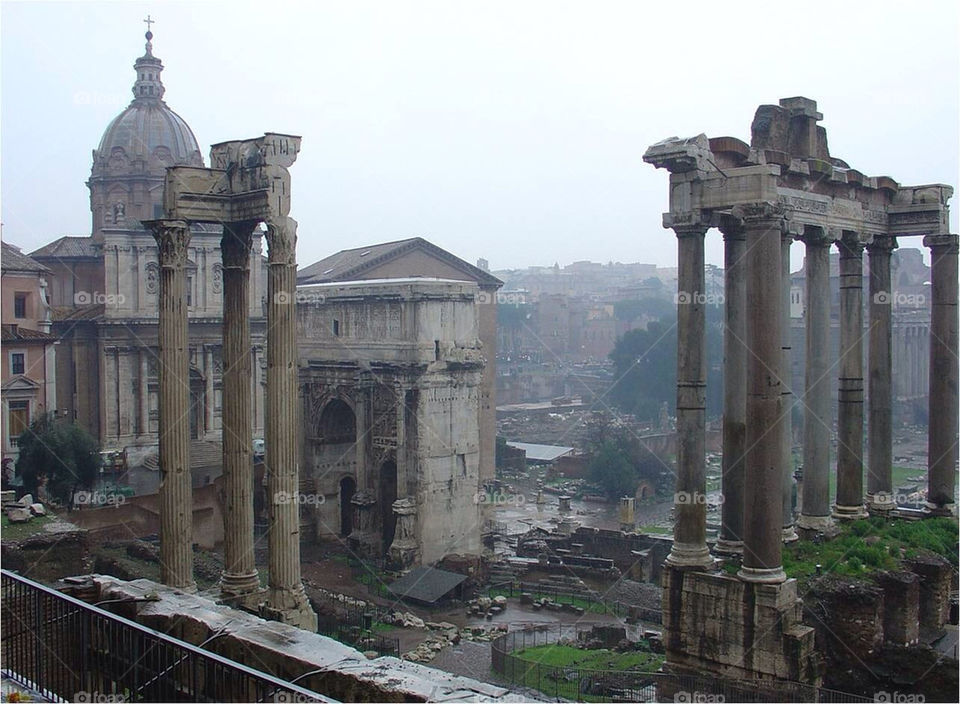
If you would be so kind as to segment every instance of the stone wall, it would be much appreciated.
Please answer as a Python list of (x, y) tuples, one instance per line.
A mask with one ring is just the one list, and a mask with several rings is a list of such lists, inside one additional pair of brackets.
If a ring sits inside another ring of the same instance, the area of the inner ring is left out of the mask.
[(724, 678), (743, 679), (775, 679), (819, 685), (821, 678), (814, 646), (814, 630), (801, 622), (802, 603), (797, 597), (796, 580), (789, 580), (781, 584), (762, 584), (747, 582), (726, 574), (686, 571), (665, 567), (663, 574), (663, 627), (667, 659), (664, 670), (678, 674), (697, 674), (712, 673)]
[(340, 701), (363, 702), (406, 702), (459, 700), (480, 701), (527, 701), (530, 695), (519, 696), (507, 689), (391, 657), (368, 658), (358, 651), (327, 637), (274, 621), (267, 621), (196, 595), (187, 594), (144, 579), (126, 582), (114, 578), (95, 575), (91, 578), (96, 586), (94, 600), (143, 598), (150, 594), (159, 598), (151, 603), (110, 604), (110, 609), (121, 616), (198, 646), (217, 632), (217, 638), (204, 645), (206, 649), (288, 681), (309, 673), (316, 673), (297, 680), (299, 685)]
[(909, 568), (919, 576), (919, 617), (920, 635), (928, 639), (940, 633), (949, 619), (951, 583), (953, 572), (950, 564), (941, 557), (929, 555), (915, 558), (909, 561)]
[(883, 592), (883, 629), (886, 642), (895, 645), (913, 645), (919, 641), (919, 578), (914, 572), (886, 572), (879, 576), (878, 582)]

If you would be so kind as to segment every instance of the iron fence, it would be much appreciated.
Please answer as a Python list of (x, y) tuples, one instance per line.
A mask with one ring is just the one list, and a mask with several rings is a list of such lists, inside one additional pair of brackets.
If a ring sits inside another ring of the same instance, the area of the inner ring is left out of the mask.
[(383, 655), (400, 656), (399, 639), (385, 636), (376, 632), (377, 628), (392, 623), (393, 610), (379, 605), (359, 600), (347, 601), (342, 596), (331, 593), (322, 592), (313, 595), (312, 599), (318, 615), (318, 632), (344, 643), (365, 650), (374, 650)]
[(148, 628), (3, 569), (0, 596), (3, 628), (0, 635), (4, 675), (54, 701), (169, 702), (282, 702), (303, 701), (330, 702), (334, 700)]
[(794, 682), (779, 681), (775, 683), (702, 677), (656, 672), (605, 670), (553, 665), (516, 653), (533, 647), (560, 643), (565, 636), (576, 638), (588, 627), (581, 625), (542, 624), (504, 634), (491, 643), (491, 669), (511, 683), (538, 690), (558, 700), (632, 702), (674, 701), (680, 702), (824, 702), (856, 704), (875, 701), (871, 698)]

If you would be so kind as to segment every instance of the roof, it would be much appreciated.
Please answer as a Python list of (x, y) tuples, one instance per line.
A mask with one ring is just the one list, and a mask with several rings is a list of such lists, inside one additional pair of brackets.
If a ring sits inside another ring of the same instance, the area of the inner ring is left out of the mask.
[(22, 342), (41, 342), (46, 343), (55, 342), (58, 338), (51, 334), (32, 329), (20, 327), (19, 325), (7, 324), (3, 324), (0, 328), (0, 339), (3, 343)]
[(574, 451), (573, 447), (558, 446), (515, 442), (506, 442), (508, 446), (526, 451), (527, 460), (551, 462)]
[(89, 236), (64, 236), (30, 253), (30, 257), (69, 258), (96, 258), (100, 255), (94, 248), (93, 238)]
[(414, 569), (402, 577), (387, 586), (388, 591), (400, 598), (405, 598), (424, 603), (433, 603), (441, 599), (465, 580), (466, 576), (437, 568), (420, 566)]
[[(419, 250), (432, 256), (463, 272), (467, 279), (482, 284), (501, 286), (503, 282), (491, 274), (467, 262), (420, 237), (406, 239), (340, 251), (298, 271), (298, 284), (311, 284), (328, 282), (356, 280), (362, 277), (364, 273), (407, 253)], [(428, 274), (432, 272), (411, 271), (409, 275)]]
[(0, 242), (0, 267), (5, 272), (30, 272), (45, 273), (50, 271), (47, 267), (41, 264), (22, 252), (20, 248), (5, 242)]
[(94, 303), (83, 306), (76, 307), (72, 306), (56, 306), (52, 307), (52, 319), (57, 322), (66, 321), (96, 320), (103, 316), (105, 309), (105, 304), (101, 303)]

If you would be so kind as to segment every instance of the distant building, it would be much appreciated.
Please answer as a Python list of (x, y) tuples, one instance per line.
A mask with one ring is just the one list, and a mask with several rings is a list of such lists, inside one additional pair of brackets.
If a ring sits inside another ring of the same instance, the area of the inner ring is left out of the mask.
[(47, 279), (49, 269), (6, 242), (1, 242), (2, 256), (0, 263), (2, 286), (2, 372), (0, 376), (0, 390), (2, 394), (2, 412), (0, 416), (4, 460), (15, 460), (18, 455), (18, 437), (37, 416), (56, 408), (55, 346), (56, 338), (50, 334), (51, 324), (50, 308), (47, 299)]

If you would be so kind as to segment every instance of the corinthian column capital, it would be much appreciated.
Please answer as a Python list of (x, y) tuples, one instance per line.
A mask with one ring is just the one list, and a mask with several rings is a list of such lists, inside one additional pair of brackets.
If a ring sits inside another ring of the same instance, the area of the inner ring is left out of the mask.
[(144, 225), (151, 231), (157, 243), (159, 251), (159, 262), (161, 267), (181, 267), (187, 263), (187, 252), (190, 241), (190, 230), (188, 224), (181, 220), (167, 220), (142, 221)]
[(270, 264), (284, 264), (293, 265), (297, 262), (295, 256), (297, 221), (289, 217), (277, 217), (266, 222), (267, 230), (266, 238), (268, 245), (268, 260)]
[(256, 220), (232, 223), (225, 223), (221, 243), (222, 266), (226, 269), (234, 269), (249, 270), (252, 241), (252, 235), (259, 223)]

